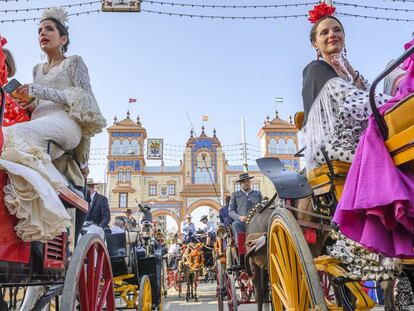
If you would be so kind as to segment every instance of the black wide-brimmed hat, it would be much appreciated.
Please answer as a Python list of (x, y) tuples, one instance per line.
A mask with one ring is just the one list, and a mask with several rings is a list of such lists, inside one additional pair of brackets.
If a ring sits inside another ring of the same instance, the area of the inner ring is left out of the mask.
[(200, 222), (204, 220), (204, 219), (208, 220), (208, 216), (207, 215), (203, 215), (200, 219)]
[(255, 177), (249, 176), (249, 174), (247, 173), (243, 173), (239, 175), (239, 179), (235, 182), (238, 183), (239, 183), (246, 180), (250, 180), (254, 178)]

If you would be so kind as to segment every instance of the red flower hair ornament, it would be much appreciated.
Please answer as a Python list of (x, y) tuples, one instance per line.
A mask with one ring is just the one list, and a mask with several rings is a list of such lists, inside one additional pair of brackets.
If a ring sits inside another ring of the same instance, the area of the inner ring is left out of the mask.
[(320, 19), (325, 16), (332, 16), (334, 13), (336, 9), (334, 6), (331, 6), (324, 3), (322, 3), (318, 5), (315, 5), (313, 10), (309, 11), (309, 15), (308, 20), (313, 24), (319, 21), (319, 19)]

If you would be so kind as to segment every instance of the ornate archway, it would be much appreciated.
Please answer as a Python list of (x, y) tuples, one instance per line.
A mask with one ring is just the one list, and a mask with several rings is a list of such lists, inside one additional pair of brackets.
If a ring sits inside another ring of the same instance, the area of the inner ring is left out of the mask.
[(219, 203), (213, 200), (209, 199), (201, 199), (192, 203), (189, 207), (187, 211), (188, 214), (190, 214), (197, 208), (203, 206), (207, 206), (212, 208), (218, 212), (220, 212), (219, 211), (221, 207)]
[(159, 216), (169, 216), (174, 219), (176, 223), (178, 228), (178, 232), (181, 232), (181, 223), (179, 218), (176, 214), (171, 212), (168, 210), (159, 210), (152, 212), (153, 219), (154, 219)]

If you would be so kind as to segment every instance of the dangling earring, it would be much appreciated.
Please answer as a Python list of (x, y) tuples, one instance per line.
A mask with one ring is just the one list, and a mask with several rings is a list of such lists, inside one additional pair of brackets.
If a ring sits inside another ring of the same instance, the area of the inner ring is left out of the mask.
[(65, 51), (64, 50), (64, 45), (61, 45), (60, 47), (62, 55), (64, 55)]
[(317, 60), (319, 60), (321, 56), (320, 50), (318, 49), (316, 49), (317, 56)]
[(343, 48), (343, 53), (345, 57), (347, 56), (347, 52), (345, 44)]

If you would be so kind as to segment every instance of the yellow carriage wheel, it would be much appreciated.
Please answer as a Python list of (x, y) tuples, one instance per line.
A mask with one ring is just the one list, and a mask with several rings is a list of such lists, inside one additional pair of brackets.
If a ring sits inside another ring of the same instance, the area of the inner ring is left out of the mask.
[(149, 277), (146, 275), (144, 275), (141, 280), (139, 290), (139, 297), (137, 309), (139, 311), (152, 311), (152, 296), (151, 285)]
[(271, 289), (272, 302), (275, 311), (304, 311), (313, 310), (317, 311), (328, 310), (326, 306), (320, 280), (316, 269), (314, 265), (312, 256), (301, 229), (292, 214), (287, 210), (283, 208), (277, 208), (273, 214), (269, 223), (268, 240), (268, 264)]

